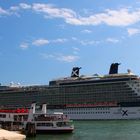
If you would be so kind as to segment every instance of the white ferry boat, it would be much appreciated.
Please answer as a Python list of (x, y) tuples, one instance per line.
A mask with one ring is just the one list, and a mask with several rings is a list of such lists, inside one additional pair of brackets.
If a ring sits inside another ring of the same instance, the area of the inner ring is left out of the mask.
[(57, 112), (52, 114), (48, 114), (47, 111), (46, 104), (43, 104), (42, 107), (42, 111), (36, 112), (35, 109), (36, 104), (34, 103), (33, 103), (29, 112), (28, 118), (27, 121), (24, 122), (25, 127), (24, 127), (26, 130), (26, 125), (29, 121), (29, 123), (34, 123), (35, 125), (36, 133), (71, 133), (74, 129), (73, 121), (69, 119), (69, 117), (60, 112)]
[(42, 110), (37, 112), (34, 110), (36, 110), (35, 108), (36, 104), (34, 103), (33, 103), (28, 113), (28, 110), (22, 110), (1, 110), (0, 113), (0, 123), (1, 127), (8, 130), (17, 131), (26, 131), (28, 122), (29, 123), (31, 123), (35, 125), (35, 129), (36, 133), (71, 133), (74, 129), (73, 121), (68, 118), (67, 116), (62, 113), (58, 112), (54, 114), (48, 114), (47, 111), (46, 104), (43, 104)]

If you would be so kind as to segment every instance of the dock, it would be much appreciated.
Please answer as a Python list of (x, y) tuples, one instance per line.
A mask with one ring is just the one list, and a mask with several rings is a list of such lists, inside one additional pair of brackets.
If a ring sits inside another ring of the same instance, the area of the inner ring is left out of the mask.
[(5, 130), (0, 128), (0, 140), (25, 140), (26, 138), (26, 136), (22, 134), (19, 134), (15, 132)]

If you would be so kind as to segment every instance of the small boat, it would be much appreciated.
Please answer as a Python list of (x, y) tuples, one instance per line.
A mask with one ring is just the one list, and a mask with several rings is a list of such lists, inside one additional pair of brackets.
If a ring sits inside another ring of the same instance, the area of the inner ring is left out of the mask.
[(42, 105), (42, 109), (38, 111), (36, 109), (36, 103), (32, 103), (32, 104), (29, 110), (27, 109), (8, 110), (0, 110), (0, 127), (7, 130), (17, 131), (21, 131), (26, 133), (27, 130), (28, 132), (28, 124), (33, 124), (36, 133), (69, 133), (73, 132), (74, 128), (73, 121), (69, 119), (69, 117), (61, 112), (47, 113), (47, 105), (45, 104)]
[(36, 102), (35, 104), (34, 102), (31, 106), (31, 110), (30, 108), (28, 118), (26, 123), (25, 121), (25, 130), (26, 128), (26, 124), (29, 122), (35, 124), (36, 133), (71, 133), (74, 129), (74, 125), (72, 123), (73, 121), (69, 119), (69, 117), (60, 112), (55, 112), (52, 114), (47, 113), (47, 108), (46, 106), (48, 105), (44, 104), (42, 106), (42, 110), (38, 112), (35, 111)]

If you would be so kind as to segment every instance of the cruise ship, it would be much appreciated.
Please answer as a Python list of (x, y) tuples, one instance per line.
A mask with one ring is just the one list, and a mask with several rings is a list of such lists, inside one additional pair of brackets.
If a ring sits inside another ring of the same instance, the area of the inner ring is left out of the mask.
[(96, 74), (90, 76), (80, 75), (80, 67), (74, 67), (70, 77), (61, 78), (50, 81), (48, 85), (28, 86), (22, 87), (4, 86), (0, 85), (0, 108), (26, 108), (30, 107), (31, 103), (35, 101), (39, 104), (47, 103), (48, 112), (52, 113), (53, 112), (62, 112), (70, 117), (71, 119), (76, 120), (118, 120), (124, 119), (122, 120), (133, 119), (140, 119), (140, 78), (129, 70), (125, 73), (118, 73), (118, 68), (120, 64), (118, 63), (112, 63), (110, 67), (109, 74), (101, 76)]

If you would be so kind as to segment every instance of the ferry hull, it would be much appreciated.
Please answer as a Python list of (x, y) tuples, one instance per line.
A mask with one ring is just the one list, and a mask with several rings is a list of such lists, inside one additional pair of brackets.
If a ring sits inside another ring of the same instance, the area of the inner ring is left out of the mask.
[(45, 130), (36, 130), (36, 133), (39, 134), (51, 133), (56, 134), (68, 133), (72, 133), (73, 131), (73, 129), (49, 129)]

